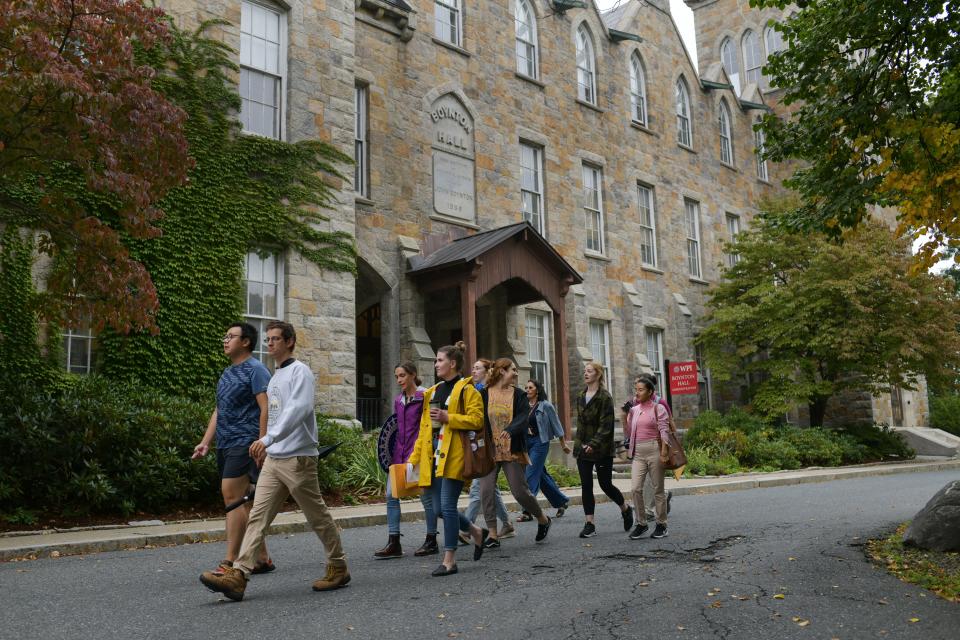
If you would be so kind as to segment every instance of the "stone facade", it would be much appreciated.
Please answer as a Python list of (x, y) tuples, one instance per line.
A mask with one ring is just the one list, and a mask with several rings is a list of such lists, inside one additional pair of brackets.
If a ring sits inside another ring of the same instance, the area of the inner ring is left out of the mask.
[[(406, 274), (414, 260), (463, 235), (521, 222), (521, 143), (536, 146), (542, 154), (544, 237), (585, 280), (566, 296), (569, 380), (554, 381), (553, 389), (572, 395), (579, 391), (583, 362), (591, 359), (590, 320), (608, 323), (611, 387), (618, 405), (631, 394), (633, 375), (653, 367), (647, 356), (647, 330), (663, 330), (663, 358), (674, 361), (695, 359), (693, 340), (702, 327), (708, 288), (719, 278), (731, 214), (746, 228), (760, 199), (776, 195), (787, 168), (769, 165), (769, 179), (758, 179), (752, 126), (764, 108), (761, 91), (741, 101), (716, 70), (716, 41), (739, 22), (763, 25), (745, 0), (689, 2), (697, 14), (699, 73), (683, 44), (665, 0), (631, 0), (603, 16), (593, 3), (564, 11), (545, 0), (524, 0), (535, 16), (538, 67), (534, 78), (517, 72), (514, 0), (461, 2), (462, 40), (455, 46), (434, 37), (434, 0), (292, 0), (272, 6), (286, 15), (287, 63), (283, 136), (290, 140), (321, 138), (348, 152), (354, 149), (355, 86), (365, 88), (367, 191), (358, 195), (345, 183), (330, 226), (355, 233), (360, 258), (358, 278), (321, 272), (297, 256), (286, 256), (285, 317), (302, 331), (300, 354), (318, 375), (318, 401), (324, 413), (356, 415), (358, 395), (370, 398), (363, 412), (383, 419), (394, 391), (393, 366), (401, 359), (413, 359), (429, 383), (435, 349), (456, 339), (459, 329), (457, 298), (443, 294), (424, 296)], [(525, 374), (532, 366), (526, 350), (524, 308), (511, 305), (503, 291), (495, 290), (477, 301), (477, 346), (483, 356), (513, 355)], [(161, 3), (185, 27), (214, 16), (239, 24), (240, 0), (166, 0)], [(588, 252), (583, 174), (584, 163), (602, 171), (602, 252)], [(641, 261), (639, 183), (653, 190), (658, 261), (651, 267)], [(576, 37), (582, 27), (593, 40), (596, 104), (578, 99)], [(645, 125), (631, 118), (630, 64), (636, 54), (643, 61), (648, 117)], [(699, 204), (699, 275), (690, 276), (685, 201)], [(692, 142), (678, 145), (675, 86), (683, 81), (689, 93)], [(731, 114), (732, 163), (721, 162), (718, 115), (722, 100)], [(696, 394), (675, 398), (679, 423), (689, 424), (701, 405)], [(219, 36), (239, 50), (239, 28), (227, 25)], [(542, 302), (528, 308), (550, 312)]]

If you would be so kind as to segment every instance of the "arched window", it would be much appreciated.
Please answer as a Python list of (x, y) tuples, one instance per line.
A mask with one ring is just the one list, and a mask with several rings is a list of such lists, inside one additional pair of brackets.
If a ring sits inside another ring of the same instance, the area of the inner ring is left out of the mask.
[[(757, 177), (765, 182), (769, 180), (767, 163), (763, 155), (765, 148), (765, 134), (763, 130), (760, 126), (755, 126), (754, 130), (756, 159)], [(756, 121), (756, 125), (760, 125), (761, 121), (758, 117)]]
[(576, 55), (578, 90), (578, 97), (582, 100), (591, 104), (596, 104), (597, 100), (596, 95), (595, 60), (592, 39), (585, 25), (581, 25), (577, 30), (576, 39)]
[(516, 0), (515, 17), (515, 29), (517, 64), (517, 72), (531, 78), (538, 78), (538, 70), (537, 29), (535, 14), (527, 0)]
[(718, 122), (720, 141), (720, 156), (721, 162), (732, 166), (734, 161), (731, 131), (731, 126), (732, 120), (730, 111), (728, 106), (726, 100), (721, 100), (718, 111)]
[(727, 75), (734, 87), (735, 94), (739, 96), (742, 89), (740, 81), (740, 69), (739, 58), (735, 46), (730, 38), (725, 38), (722, 43), (720, 48), (722, 65)]
[(692, 147), (691, 112), (689, 94), (686, 83), (682, 77), (677, 80), (675, 90), (676, 113), (677, 119), (677, 140), (679, 144), (688, 147)]
[(635, 52), (631, 57), (630, 68), (631, 115), (632, 119), (636, 122), (647, 126), (647, 100), (643, 64), (639, 54)]
[(755, 32), (751, 30), (747, 30), (742, 37), (741, 45), (742, 45), (745, 74), (745, 84), (755, 83), (759, 88), (761, 84), (762, 53), (759, 40)]
[(772, 24), (765, 29), (764, 36), (767, 57), (783, 50), (784, 48), (783, 34), (775, 29)]

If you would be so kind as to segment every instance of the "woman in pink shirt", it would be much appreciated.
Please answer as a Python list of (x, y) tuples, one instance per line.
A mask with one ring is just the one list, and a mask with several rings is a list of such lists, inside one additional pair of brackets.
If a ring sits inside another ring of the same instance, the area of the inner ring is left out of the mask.
[[(653, 486), (656, 517), (656, 526), (651, 538), (661, 538), (667, 536), (667, 503), (664, 487), (664, 464), (668, 458), (669, 415), (666, 409), (654, 400), (654, 387), (648, 380), (641, 378), (637, 381), (636, 389), (637, 393), (636, 404), (630, 409), (627, 420), (629, 438), (628, 457), (632, 459), (632, 490), (636, 513), (643, 514), (643, 488), (645, 479), (649, 475)], [(639, 519), (629, 537), (634, 540), (641, 538), (649, 528), (644, 519)]]

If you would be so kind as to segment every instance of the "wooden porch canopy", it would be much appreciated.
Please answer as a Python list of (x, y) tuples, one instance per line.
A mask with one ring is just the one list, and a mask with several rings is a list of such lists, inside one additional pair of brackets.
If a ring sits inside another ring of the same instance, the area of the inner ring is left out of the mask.
[(499, 285), (506, 287), (508, 305), (519, 305), (544, 300), (553, 312), (553, 329), (557, 391), (555, 402), (559, 414), (568, 430), (570, 412), (568, 386), (569, 382), (565, 314), (565, 297), (571, 285), (583, 283), (583, 279), (530, 223), (526, 221), (458, 239), (427, 256), (415, 261), (408, 273), (423, 294), (458, 286), (460, 293), (462, 332), (468, 351), (468, 362), (473, 363), (477, 357), (476, 303), (478, 299)]

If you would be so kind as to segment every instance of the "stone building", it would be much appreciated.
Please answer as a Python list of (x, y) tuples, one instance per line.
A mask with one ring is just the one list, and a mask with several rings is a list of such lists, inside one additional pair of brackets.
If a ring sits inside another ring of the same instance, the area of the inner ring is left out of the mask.
[[(464, 337), (473, 357), (514, 356), (522, 375), (540, 377), (566, 417), (587, 360), (603, 361), (617, 404), (631, 394), (633, 376), (641, 371), (664, 372), (665, 361), (699, 361), (693, 340), (702, 328), (708, 289), (728, 261), (723, 244), (748, 225), (760, 198), (776, 195), (787, 168), (757, 161), (754, 122), (778, 101), (756, 64), (779, 42), (764, 29), (779, 13), (751, 11), (746, 0), (687, 0), (697, 18), (699, 70), (685, 48), (665, 0), (629, 0), (603, 15), (592, 0), (286, 0), (164, 0), (161, 4), (184, 27), (208, 18), (226, 18), (219, 36), (238, 51), (243, 125), (246, 132), (292, 140), (320, 137), (355, 155), (355, 184), (343, 186), (330, 226), (356, 234), (360, 276), (322, 272), (295, 254), (248, 257), (248, 317), (257, 322), (281, 316), (302, 331), (298, 352), (318, 375), (318, 403), (325, 413), (356, 416), (369, 427), (386, 417), (394, 391), (393, 366), (411, 358), (429, 383), (435, 349)], [(708, 372), (700, 372), (699, 394), (675, 397), (678, 419), (687, 424), (704, 407), (726, 408), (732, 397), (714, 392)], [(744, 33), (748, 24), (758, 45)]]

